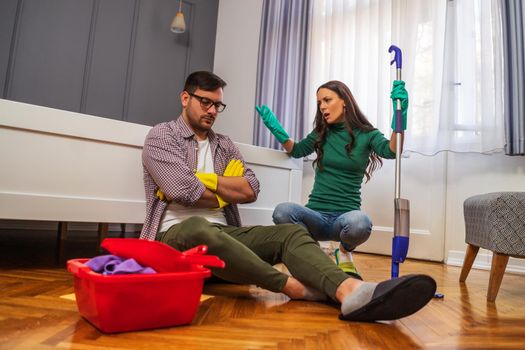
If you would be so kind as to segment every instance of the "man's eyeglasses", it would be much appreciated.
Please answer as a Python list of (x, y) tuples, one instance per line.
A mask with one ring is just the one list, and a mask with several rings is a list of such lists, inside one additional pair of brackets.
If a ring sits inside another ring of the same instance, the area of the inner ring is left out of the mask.
[(215, 102), (205, 97), (204, 97), (188, 92), (189, 95), (196, 98), (200, 103), (201, 106), (203, 110), (207, 112), (214, 105), (217, 112), (218, 113), (219, 113), (223, 112), (226, 107), (225, 103), (219, 102)]

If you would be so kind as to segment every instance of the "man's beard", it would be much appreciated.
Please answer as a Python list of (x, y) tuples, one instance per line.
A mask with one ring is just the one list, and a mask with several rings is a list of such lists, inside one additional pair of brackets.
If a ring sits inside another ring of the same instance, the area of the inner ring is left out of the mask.
[[(189, 120), (192, 122), (192, 127), (196, 130), (200, 131), (207, 132), (211, 129), (214, 123), (215, 118), (212, 117), (207, 114), (204, 114), (199, 116), (197, 120), (196, 120), (190, 116)], [(204, 118), (208, 120), (208, 123), (203, 122)]]

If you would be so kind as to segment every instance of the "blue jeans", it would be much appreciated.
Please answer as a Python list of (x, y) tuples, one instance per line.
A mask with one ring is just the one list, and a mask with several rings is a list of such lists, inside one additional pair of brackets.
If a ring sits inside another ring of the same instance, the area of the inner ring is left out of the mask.
[(316, 241), (339, 241), (346, 250), (352, 251), (359, 245), (363, 243), (369, 238), (372, 228), (372, 223), (367, 214), (359, 210), (355, 210), (347, 212), (319, 212), (295, 203), (281, 203), (274, 209), (273, 216), (273, 220), (275, 224), (293, 223), (303, 225)]

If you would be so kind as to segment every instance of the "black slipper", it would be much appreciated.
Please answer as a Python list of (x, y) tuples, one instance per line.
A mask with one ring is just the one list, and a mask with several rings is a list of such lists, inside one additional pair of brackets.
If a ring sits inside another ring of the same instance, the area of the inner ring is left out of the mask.
[(341, 314), (339, 318), (345, 320), (365, 322), (370, 322), (382, 320), (393, 320), (408, 316), (416, 312), (426, 305), (434, 296), (436, 289), (436, 282), (430, 276), (424, 275), (406, 275), (401, 277), (381, 282), (377, 286), (374, 290), (371, 300), (365, 305), (345, 315)]

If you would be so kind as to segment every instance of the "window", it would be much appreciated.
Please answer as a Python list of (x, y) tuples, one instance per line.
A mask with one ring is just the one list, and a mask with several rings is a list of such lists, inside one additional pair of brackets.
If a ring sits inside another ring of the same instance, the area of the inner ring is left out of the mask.
[(501, 33), (498, 0), (398, 1), (359, 0), (353, 1), (325, 0), (314, 2), (312, 27), (310, 73), (308, 93), (310, 126), (316, 112), (315, 93), (318, 86), (329, 80), (335, 79), (343, 81), (348, 85), (370, 122), (388, 136), (390, 132), (392, 106), (389, 96), (392, 81), (395, 77), (395, 69), (389, 65), (391, 56), (386, 50), (393, 42), (403, 50), (403, 62), (402, 79), (406, 81), (410, 100), (408, 126), (405, 149), (425, 154), (432, 154), (444, 150), (476, 152), (489, 152), (503, 148), (502, 63)]

